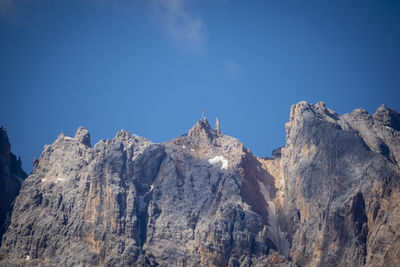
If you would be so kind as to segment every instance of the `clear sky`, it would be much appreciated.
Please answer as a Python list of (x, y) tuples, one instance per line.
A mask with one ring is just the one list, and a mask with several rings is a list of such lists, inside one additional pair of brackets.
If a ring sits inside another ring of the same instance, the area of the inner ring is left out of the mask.
[(7, 127), (14, 154), (22, 156), (24, 170), (31, 172), (33, 158), (39, 156), (43, 149), (43, 145), (52, 143), (62, 130), (72, 137), (79, 126), (87, 127), (92, 136), (92, 145), (100, 140), (113, 137), (118, 129), (124, 129), (157, 142), (165, 142), (186, 133), (201, 116), (200, 110), (203, 105), (212, 126), (217, 116), (220, 120), (222, 131), (239, 139), (258, 156), (270, 156), (273, 149), (285, 145), (284, 125), (288, 120), (291, 105), (303, 100), (314, 104), (321, 100), (341, 115), (361, 106), (372, 114), (383, 103), (400, 111), (400, 1), (340, 1), (301, 1), (159, 0), (0, 0), (0, 124)]

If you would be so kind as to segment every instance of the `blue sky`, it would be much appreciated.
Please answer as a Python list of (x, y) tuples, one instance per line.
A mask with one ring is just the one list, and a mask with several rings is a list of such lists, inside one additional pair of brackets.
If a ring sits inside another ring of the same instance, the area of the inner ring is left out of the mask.
[(258, 156), (270, 156), (273, 149), (285, 145), (284, 123), (288, 121), (290, 106), (302, 100), (314, 103), (322, 101), (341, 115), (361, 106), (372, 113), (383, 103), (400, 111), (400, 1), (276, 1), (178, 0), (0, 0), (0, 124), (7, 126), (14, 153), (21, 156), (25, 170), (31, 171), (33, 158), (39, 156), (45, 144), (51, 144), (62, 130), (72, 136), (80, 125), (86, 127), (92, 135), (92, 145), (99, 140), (113, 137), (118, 129), (124, 129), (157, 142), (165, 142), (187, 132), (201, 116), (200, 109), (204, 105), (207, 117), (213, 125), (216, 117), (220, 119), (222, 131), (239, 139)]

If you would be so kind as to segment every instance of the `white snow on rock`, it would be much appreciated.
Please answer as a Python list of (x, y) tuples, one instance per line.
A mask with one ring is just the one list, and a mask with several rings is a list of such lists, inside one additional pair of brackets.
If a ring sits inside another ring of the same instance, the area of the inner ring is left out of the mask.
[(58, 177), (54, 183), (58, 184), (56, 183), (61, 182), (65, 180), (65, 179)]
[(219, 162), (223, 163), (222, 164), (221, 170), (222, 169), (227, 169), (228, 167), (228, 161), (225, 157), (221, 156), (216, 156), (213, 158), (208, 160), (210, 164), (214, 165), (215, 164)]
[(195, 152), (195, 150), (193, 149), (189, 149), (193, 152)]

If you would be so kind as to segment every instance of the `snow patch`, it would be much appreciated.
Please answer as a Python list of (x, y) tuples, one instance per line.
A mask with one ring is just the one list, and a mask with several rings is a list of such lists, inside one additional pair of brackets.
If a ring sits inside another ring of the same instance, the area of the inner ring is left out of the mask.
[(154, 188), (154, 186), (153, 183), (150, 187), (150, 191), (151, 193)]
[(183, 145), (182, 148), (185, 149), (187, 147)]
[(45, 178), (40, 180), (42, 181), (40, 182), (45, 182), (49, 179)]
[(28, 254), (25, 258), (25, 260), (30, 260), (30, 256)]
[(56, 183), (61, 182), (65, 180), (65, 179), (59, 177), (59, 179), (58, 177), (54, 183), (58, 184)]
[(213, 165), (219, 162), (223, 163), (222, 164), (221, 169), (227, 169), (228, 167), (228, 161), (225, 157), (221, 156), (216, 156), (213, 158), (208, 160), (209, 163)]
[(195, 152), (195, 150), (193, 149), (189, 149), (193, 152)]

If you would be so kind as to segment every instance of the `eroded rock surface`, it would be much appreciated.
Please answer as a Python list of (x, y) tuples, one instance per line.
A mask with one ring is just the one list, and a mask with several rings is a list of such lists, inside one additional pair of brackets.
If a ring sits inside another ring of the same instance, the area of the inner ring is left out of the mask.
[(89, 133), (85, 128), (79, 128), (74, 138), (61, 134), (53, 144), (46, 146), (32, 173), (25, 181), (15, 204), (10, 227), (4, 236), (0, 256), (0, 265), (47, 266), (322, 266), (400, 266), (400, 184), (399, 113), (383, 105), (372, 115), (361, 109), (340, 116), (320, 102), (315, 105), (301, 102), (292, 106), (289, 121), (286, 125), (287, 139), (284, 147), (274, 150), (272, 158), (257, 158), (237, 140), (211, 128), (207, 120), (201, 120), (187, 133), (165, 144), (158, 144), (121, 130), (113, 139), (100, 141), (92, 148)]
[(283, 255), (288, 253), (288, 243), (278, 230), (276, 211), (269, 205), (275, 194), (273, 177), (263, 169), (261, 163), (236, 139), (214, 131), (206, 120), (201, 120), (185, 135), (164, 144), (155, 144), (143, 138), (120, 130), (112, 140), (104, 140), (91, 147), (88, 132), (80, 127), (74, 138), (61, 134), (53, 144), (46, 146), (32, 173), (26, 180), (16, 201), (11, 224), (3, 240), (2, 252), (3, 264), (20, 264), (28, 266), (47, 265), (122, 266), (263, 266), (270, 264), (291, 265)]
[(286, 231), (291, 245), (290, 256), (293, 262), (301, 266), (400, 266), (400, 223), (399, 188), (400, 175), (398, 163), (399, 133), (396, 123), (399, 117), (398, 113), (382, 105), (372, 117), (363, 110), (356, 110), (352, 113), (339, 116), (322, 103), (315, 105), (301, 102), (291, 107), (290, 121), (286, 125), (287, 140), (282, 152), (280, 174), (284, 181), (284, 192), (283, 211), (280, 215), (282, 228)]
[(0, 129), (0, 241), (2, 236), (7, 228), (10, 222), (11, 213), (14, 201), (17, 196), (20, 189), (23, 181), (27, 177), (26, 173), (22, 169), (22, 165), (21, 160), (11, 153), (10, 145), (6, 129), (2, 126)]

